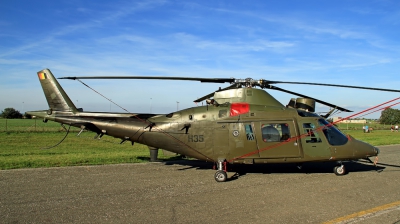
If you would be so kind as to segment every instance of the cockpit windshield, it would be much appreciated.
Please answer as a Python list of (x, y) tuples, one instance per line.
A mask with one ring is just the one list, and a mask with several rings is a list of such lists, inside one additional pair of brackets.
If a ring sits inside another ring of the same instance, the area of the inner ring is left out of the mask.
[(348, 139), (346, 135), (344, 134), (333, 125), (321, 118), (321, 119), (318, 120), (318, 123), (320, 127), (323, 127), (322, 130), (324, 134), (330, 145), (343, 145), (347, 143)]
[(297, 110), (299, 116), (304, 117), (320, 117), (318, 114), (302, 110)]

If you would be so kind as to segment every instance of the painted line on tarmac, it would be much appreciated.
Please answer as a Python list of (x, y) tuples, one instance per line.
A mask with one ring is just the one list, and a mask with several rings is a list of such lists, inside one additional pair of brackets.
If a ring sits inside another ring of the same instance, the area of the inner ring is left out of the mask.
[(351, 223), (365, 220), (365, 219), (378, 216), (395, 210), (400, 210), (400, 201), (396, 201), (396, 202), (391, 203), (380, 206), (370, 209), (355, 213), (345, 216), (326, 222), (322, 223), (325, 224), (332, 224), (347, 223)]

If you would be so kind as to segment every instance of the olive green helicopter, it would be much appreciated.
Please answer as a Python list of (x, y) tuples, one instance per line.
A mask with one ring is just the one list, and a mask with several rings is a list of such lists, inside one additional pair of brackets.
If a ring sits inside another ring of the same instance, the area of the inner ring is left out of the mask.
[[(400, 90), (331, 84), (281, 81), (225, 78), (158, 77), (152, 76), (100, 76), (64, 77), (58, 79), (71, 79), (76, 80), (87, 79), (150, 79), (196, 81), (212, 83), (230, 83), (228, 87), (220, 89), (194, 101), (199, 102), (206, 101), (206, 105), (189, 108), (166, 114), (148, 114), (97, 112), (87, 112), (75, 106), (49, 69), (43, 69), (37, 73), (49, 106), (47, 110), (26, 112), (28, 114), (42, 118), (44, 122), (53, 121), (66, 125), (77, 127), (81, 129), (78, 135), (85, 130), (96, 132), (95, 139), (107, 135), (121, 139), (121, 144), (127, 141), (140, 143), (149, 146), (151, 160), (157, 160), (158, 148), (171, 152), (193, 158), (214, 163), (216, 171), (214, 177), (217, 182), (223, 182), (227, 180), (227, 165), (233, 164), (286, 163), (302, 164), (306, 162), (324, 162), (333, 161), (337, 163), (333, 170), (336, 175), (343, 175), (347, 173), (343, 162), (353, 160), (364, 159), (371, 161), (370, 157), (377, 157), (379, 149), (367, 143), (355, 139), (346, 135), (325, 119), (335, 110), (350, 112), (351, 111), (336, 105), (271, 85), (274, 84), (303, 84), (363, 89), (396, 92)], [(285, 92), (301, 97), (291, 99), (287, 106), (282, 104), (263, 89), (271, 89)], [(324, 116), (315, 113), (315, 102), (334, 108)]]

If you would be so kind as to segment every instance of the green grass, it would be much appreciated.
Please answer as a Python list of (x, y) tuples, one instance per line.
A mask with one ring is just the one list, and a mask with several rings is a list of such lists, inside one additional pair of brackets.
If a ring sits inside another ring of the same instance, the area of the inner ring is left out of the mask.
[(45, 123), (40, 119), (4, 119), (0, 118), (0, 132), (6, 131), (13, 132), (39, 132), (58, 131), (62, 131), (63, 129), (59, 123), (49, 121), (49, 122)]
[[(345, 133), (350, 135), (359, 140), (370, 143), (370, 144), (375, 146), (386, 145), (400, 144), (400, 132), (391, 132), (390, 129), (391, 125), (386, 125), (375, 122), (369, 122), (371, 123), (363, 124), (341, 123), (335, 124), (339, 129)], [(364, 133), (363, 128), (364, 124), (370, 126), (368, 127), (373, 129), (371, 133)]]
[[(105, 135), (101, 140), (97, 140), (93, 139), (94, 133), (89, 132), (82, 133), (80, 137), (76, 137), (76, 133), (70, 133), (68, 137), (58, 146), (50, 149), (43, 149), (43, 147), (51, 146), (57, 144), (64, 136), (66, 132), (0, 132), (0, 169), (30, 168), (39, 167), (52, 167), (65, 166), (88, 165), (114, 164), (125, 163), (140, 163), (149, 161), (149, 151), (147, 146), (139, 144), (131, 145), (129, 141), (124, 144), (119, 144), (120, 140)], [(159, 153), (159, 158), (167, 160), (175, 158), (170, 156), (163, 156), (161, 149)]]
[(375, 130), (390, 130), (390, 127), (391, 125), (380, 124), (376, 122), (370, 122), (366, 124), (358, 123), (338, 123), (334, 124), (340, 129), (343, 130), (362, 130), (362, 128), (364, 125), (368, 125), (370, 129), (371, 128), (373, 128)]
[[(45, 125), (41, 120), (19, 119), (14, 119), (10, 120), (0, 119), (0, 169), (32, 168), (39, 167), (48, 167), (109, 164), (149, 162), (149, 151), (147, 146), (135, 143), (132, 147), (129, 141), (121, 145), (120, 140), (105, 135), (101, 140), (97, 140), (93, 139), (95, 133), (89, 132), (83, 132), (79, 137), (75, 136), (80, 129), (72, 128), (68, 136), (61, 144), (54, 148), (50, 149), (42, 149), (43, 147), (52, 146), (58, 143), (65, 136), (65, 130), (57, 123), (48, 121)], [(339, 128), (344, 132), (351, 135), (357, 139), (364, 141), (376, 146), (383, 145), (400, 144), (400, 132), (391, 132), (388, 125), (384, 126), (375, 124), (374, 132), (370, 133), (363, 133), (361, 124), (352, 125), (340, 124)], [(168, 156), (164, 156), (160, 149), (159, 158), (166, 160), (177, 159), (174, 157)]]
[(357, 139), (368, 143), (375, 146), (387, 145), (400, 144), (400, 132), (392, 132), (389, 130), (375, 130), (371, 132), (373, 133), (363, 133), (362, 129), (360, 130), (342, 130), (343, 132), (352, 136)]

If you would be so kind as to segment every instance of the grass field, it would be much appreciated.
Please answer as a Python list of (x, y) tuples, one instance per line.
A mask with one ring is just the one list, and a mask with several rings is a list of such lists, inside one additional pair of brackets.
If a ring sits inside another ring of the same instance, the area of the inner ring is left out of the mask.
[[(0, 132), (0, 169), (28, 168), (29, 167), (46, 167), (63, 166), (86, 165), (110, 164), (125, 163), (137, 163), (149, 161), (149, 151), (147, 146), (135, 143), (132, 147), (129, 141), (123, 144), (119, 144), (120, 140), (108, 136), (104, 136), (101, 140), (94, 139), (94, 133), (89, 132), (83, 133), (78, 137), (74, 133), (70, 133), (68, 137), (60, 144), (56, 147), (49, 149), (42, 149), (45, 147), (52, 146), (56, 144), (65, 136), (65, 132)], [(160, 149), (159, 156), (160, 159), (171, 159), (171, 156), (164, 156)]]
[[(101, 140), (94, 139), (95, 133), (91, 132), (84, 132), (78, 137), (76, 136), (79, 131), (78, 128), (71, 127), (70, 133), (64, 141), (56, 147), (49, 149), (43, 149), (43, 148), (55, 145), (63, 139), (66, 133), (60, 124), (50, 121), (44, 124), (41, 120), (29, 119), (0, 119), (0, 169), (7, 169), (39, 167), (71, 166), (80, 165), (90, 165), (149, 162), (149, 150), (147, 146), (135, 143), (132, 147), (130, 142), (119, 144), (121, 140), (107, 136), (103, 136)], [(164, 156), (160, 149), (159, 158), (164, 160), (175, 159), (171, 156)]]
[[(32, 120), (16, 119), (10, 120), (0, 119), (0, 169), (8, 169), (38, 167), (71, 166), (82, 165), (89, 165), (149, 162), (149, 151), (147, 146), (135, 143), (132, 147), (129, 141), (121, 145), (120, 140), (105, 135), (101, 140), (97, 140), (93, 139), (95, 133), (89, 132), (83, 132), (78, 138), (76, 135), (80, 129), (72, 128), (67, 138), (61, 144), (54, 148), (50, 149), (42, 149), (43, 147), (52, 146), (58, 143), (65, 135), (65, 130), (57, 123), (53, 122), (49, 122), (45, 124), (39, 120)], [(363, 133), (361, 124), (344, 130), (345, 128), (339, 126), (345, 133), (376, 146), (383, 145), (400, 144), (400, 132), (391, 132), (388, 126), (377, 126), (372, 133)], [(170, 160), (176, 158), (169, 156), (164, 156), (160, 149), (159, 156), (160, 159)]]
[[(63, 129), (59, 123), (53, 122), (49, 122), (45, 123), (40, 119), (4, 119), (0, 118), (0, 132), (48, 132), (63, 131)], [(78, 129), (74, 129), (74, 131), (79, 131)]]

